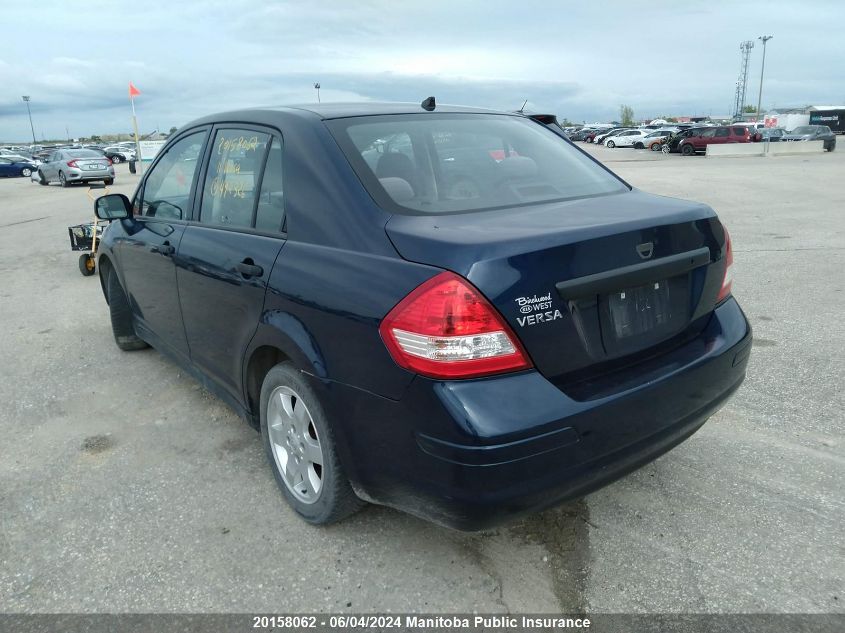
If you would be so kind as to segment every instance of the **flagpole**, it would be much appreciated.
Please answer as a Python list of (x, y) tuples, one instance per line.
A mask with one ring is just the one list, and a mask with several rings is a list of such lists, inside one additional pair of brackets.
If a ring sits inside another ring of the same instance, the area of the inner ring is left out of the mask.
[(137, 121), (134, 104), (134, 97), (130, 96), (130, 100), (132, 111), (132, 118), (136, 149), (136, 162), (139, 175), (142, 173), (142, 162), (141, 158), (140, 145)]

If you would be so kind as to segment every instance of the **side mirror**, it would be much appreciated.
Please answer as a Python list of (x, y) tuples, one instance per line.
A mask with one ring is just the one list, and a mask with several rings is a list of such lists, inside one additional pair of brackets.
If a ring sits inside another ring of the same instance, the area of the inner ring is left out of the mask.
[(98, 219), (109, 220), (124, 219), (131, 216), (131, 205), (129, 199), (123, 194), (109, 194), (97, 198), (95, 202), (95, 213)]

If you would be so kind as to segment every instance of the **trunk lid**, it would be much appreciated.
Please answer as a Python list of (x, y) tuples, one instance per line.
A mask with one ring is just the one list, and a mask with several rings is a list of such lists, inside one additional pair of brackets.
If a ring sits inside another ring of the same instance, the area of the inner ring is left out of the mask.
[(714, 307), (724, 273), (724, 231), (713, 210), (706, 205), (634, 192), (525, 207), (449, 215), (393, 215), (386, 225), (387, 234), (403, 258), (453, 271), (469, 279), (497, 308), (512, 327), (541, 373), (557, 381), (577, 380), (651, 354), (669, 342), (701, 331)]

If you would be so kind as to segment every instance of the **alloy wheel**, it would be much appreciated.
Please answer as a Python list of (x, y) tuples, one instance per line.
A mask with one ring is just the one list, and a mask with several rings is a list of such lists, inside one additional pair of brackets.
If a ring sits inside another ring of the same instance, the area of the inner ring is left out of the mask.
[(307, 504), (315, 503), (319, 498), (323, 483), (323, 469), (324, 457), (316, 427), (304, 401), (288, 386), (278, 386), (270, 395), (267, 406), (267, 427), (273, 454), (277, 468), (289, 491), (299, 500)]

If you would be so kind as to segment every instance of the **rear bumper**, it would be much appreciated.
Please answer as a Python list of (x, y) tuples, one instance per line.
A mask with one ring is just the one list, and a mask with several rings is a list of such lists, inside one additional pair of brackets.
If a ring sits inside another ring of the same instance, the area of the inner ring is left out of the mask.
[(101, 180), (108, 178), (114, 178), (114, 169), (110, 168), (102, 170), (82, 170), (71, 168), (66, 173), (66, 177), (68, 181), (78, 181)]
[(611, 482), (663, 454), (693, 434), (731, 396), (743, 380), (751, 346), (751, 330), (737, 303), (731, 298), (716, 310), (701, 336), (663, 357), (659, 372), (652, 365), (640, 384), (623, 383), (618, 391), (607, 391), (589, 400), (575, 400), (535, 371), (473, 381), (431, 381), (417, 377), (401, 401), (392, 401), (335, 383), (320, 385), (329, 391), (333, 419), (338, 420), (339, 449), (355, 489), (363, 497), (457, 529), (477, 530), (584, 495)]

